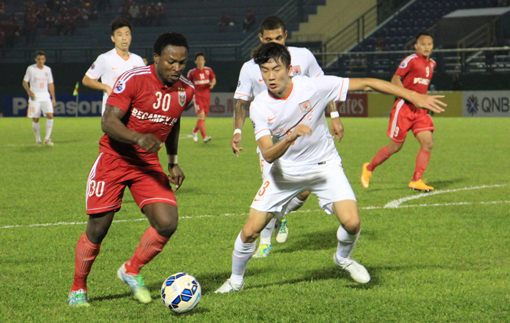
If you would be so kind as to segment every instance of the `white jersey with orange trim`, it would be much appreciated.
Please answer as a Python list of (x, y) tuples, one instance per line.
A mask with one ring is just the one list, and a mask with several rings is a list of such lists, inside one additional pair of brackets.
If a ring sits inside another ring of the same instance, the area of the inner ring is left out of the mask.
[[(113, 88), (116, 81), (119, 76), (126, 71), (138, 67), (145, 66), (145, 64), (140, 56), (133, 53), (129, 52), (129, 56), (126, 60), (120, 56), (115, 48), (98, 56), (95, 62), (94, 62), (86, 73), (89, 78), (96, 80), (101, 79), (101, 82), (108, 85)], [(104, 113), (108, 96), (105, 90), (104, 92), (102, 104), (102, 113)]]
[[(262, 78), (260, 68), (252, 59), (244, 63), (240, 73), (237, 88), (234, 97), (236, 99), (241, 99), (247, 101), (252, 101), (255, 96), (267, 88)], [(302, 75), (311, 77), (315, 77), (324, 75), (324, 72), (318, 64), (313, 54), (307, 48), (287, 47), (291, 55), (291, 64), (293, 68), (293, 75)]]
[(54, 82), (51, 70), (51, 68), (45, 65), (41, 69), (37, 67), (37, 64), (33, 64), (28, 66), (24, 77), (24, 81), (28, 82), (31, 91), (34, 92), (36, 99), (50, 99), (50, 94), (48, 88), (48, 84), (52, 84)]
[(274, 164), (279, 166), (283, 172), (292, 175), (298, 175), (309, 167), (339, 158), (333, 139), (330, 133), (324, 111), (330, 101), (346, 101), (349, 84), (349, 79), (333, 76), (312, 77), (294, 76), (292, 80), (292, 89), (288, 96), (282, 99), (277, 99), (269, 95), (269, 91), (262, 92), (256, 96), (250, 107), (250, 114), (255, 130), (255, 139), (258, 140), (264, 136), (270, 135), (275, 143), (286, 137), (288, 132), (293, 130), (297, 124), (304, 124), (309, 126), (312, 131), (311, 135), (299, 137), (290, 147), (285, 154), (278, 159)]

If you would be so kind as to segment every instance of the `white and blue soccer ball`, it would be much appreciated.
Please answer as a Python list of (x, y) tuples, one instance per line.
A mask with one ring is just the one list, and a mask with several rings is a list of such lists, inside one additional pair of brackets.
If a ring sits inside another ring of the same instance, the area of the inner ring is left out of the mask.
[(165, 280), (162, 286), (161, 295), (164, 304), (171, 310), (176, 313), (184, 313), (192, 310), (199, 304), (201, 297), (201, 286), (196, 278), (184, 272), (180, 272), (172, 275)]

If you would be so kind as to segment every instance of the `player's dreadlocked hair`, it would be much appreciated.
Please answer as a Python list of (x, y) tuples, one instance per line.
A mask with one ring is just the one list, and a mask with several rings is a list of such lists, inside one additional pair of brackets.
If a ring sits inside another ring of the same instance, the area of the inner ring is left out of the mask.
[(274, 30), (279, 29), (280, 29), (280, 27), (285, 34), (286, 28), (284, 21), (280, 18), (276, 16), (272, 15), (265, 18), (264, 19), (261, 23), (260, 28), (260, 34), (263, 34), (265, 30)]
[(261, 65), (266, 63), (272, 59), (276, 62), (281, 61), (285, 67), (290, 66), (291, 62), (291, 57), (289, 52), (286, 46), (277, 43), (271, 42), (269, 43), (260, 45), (252, 51), (252, 57), (257, 65)]
[(128, 27), (130, 30), (131, 32), (132, 28), (132, 27), (128, 20), (124, 18), (115, 18), (111, 23), (111, 34), (114, 35), (114, 32), (118, 29), (122, 28), (123, 27)]
[(185, 47), (189, 52), (189, 47), (186, 39), (182, 34), (174, 32), (166, 32), (162, 34), (158, 37), (158, 38), (154, 44), (154, 51), (157, 55), (161, 56), (162, 51), (169, 45), (176, 46), (180, 46)]

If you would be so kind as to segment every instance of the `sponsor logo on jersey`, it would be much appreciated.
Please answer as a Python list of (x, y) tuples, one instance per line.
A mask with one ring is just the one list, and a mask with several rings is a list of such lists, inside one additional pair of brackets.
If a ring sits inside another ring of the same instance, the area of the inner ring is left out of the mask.
[(179, 104), (183, 107), (186, 102), (186, 92), (184, 91), (178, 91), (179, 95)]
[(421, 78), (414, 78), (413, 83), (414, 84), (421, 84), (426, 85), (428, 86), (430, 82), (430, 80), (429, 79)]
[(301, 75), (301, 70), (300, 66), (294, 66), (292, 67), (293, 71), (293, 75)]
[(479, 105), (477, 96), (472, 95), (474, 96), (470, 96), (467, 101), (467, 110), (471, 115), (475, 115), (477, 113)]
[(305, 113), (309, 111), (312, 107), (312, 106), (309, 100), (305, 101), (299, 104), (299, 106), (302, 112)]
[(125, 85), (123, 81), (121, 80), (117, 80), (114, 86), (113, 92), (116, 93), (120, 93), (124, 91), (125, 87)]

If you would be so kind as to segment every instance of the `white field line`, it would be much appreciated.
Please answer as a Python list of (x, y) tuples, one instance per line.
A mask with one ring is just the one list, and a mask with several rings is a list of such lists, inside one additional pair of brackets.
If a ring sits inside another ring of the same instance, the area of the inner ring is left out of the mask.
[(487, 188), (491, 188), (507, 186), (509, 184), (504, 184), (500, 185), (492, 185), (488, 186), (486, 185), (482, 186), (470, 187), (463, 188), (450, 190), (436, 191), (435, 191), (428, 193), (423, 193), (416, 195), (407, 197), (392, 201), (388, 203), (383, 207), (388, 208), (397, 208), (404, 202), (424, 197), (426, 197), (434, 195), (447, 193), (468, 190), (474, 190)]
[[(360, 207), (359, 210), (375, 210), (387, 208), (400, 208), (423, 207), (450, 206), (475, 205), (499, 204), (506, 203), (510, 204), (510, 201), (499, 201), (477, 202), (465, 202), (449, 203), (427, 204), (411, 205), (401, 206), (400, 204), (406, 201), (437, 194), (453, 192), (467, 190), (498, 187), (507, 186), (507, 184), (502, 185), (483, 186), (441, 191), (437, 191), (430, 193), (425, 193), (414, 196), (408, 197), (393, 201), (382, 207), (378, 206)], [(75, 225), (86, 225), (88, 222), (58, 222), (56, 223), (33, 224), (27, 225), (14, 225), (0, 226), (0, 229), (22, 228), (56, 226)], [(211, 218), (220, 217), (243, 216), (247, 216), (249, 213), (225, 213), (227, 214), (215, 215), (183, 216), (179, 216), (179, 219), (190, 219)], [(135, 218), (137, 219), (115, 220), (112, 222), (116, 223), (131, 222), (146, 221), (146, 218)], [(317, 212), (321, 210), (314, 209), (316, 210), (298, 210), (294, 212), (303, 213)]]

